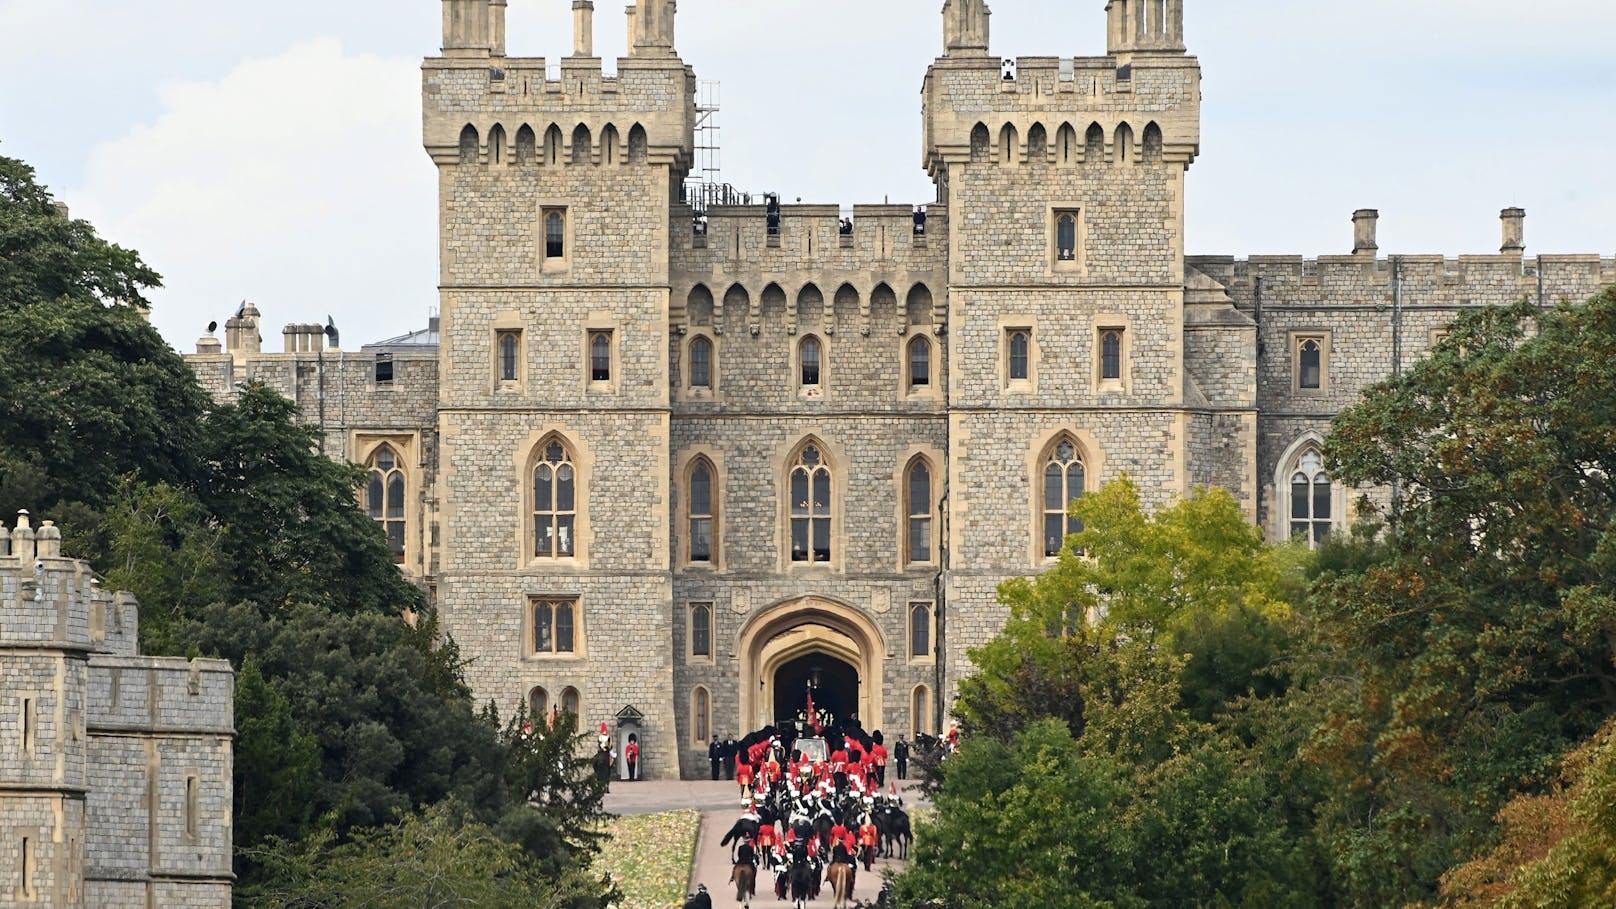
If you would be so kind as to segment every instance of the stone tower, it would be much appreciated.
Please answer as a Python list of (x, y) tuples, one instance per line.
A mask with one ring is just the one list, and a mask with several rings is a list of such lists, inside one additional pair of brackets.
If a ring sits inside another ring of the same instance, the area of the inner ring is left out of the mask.
[[(1062, 515), (1067, 501), (1127, 472), (1153, 507), (1208, 481), (1240, 490), (1245, 477), (1208, 477), (1195, 461), (1197, 441), (1250, 439), (1256, 424), (1250, 393), (1204, 387), (1186, 353), (1185, 176), (1199, 149), (1200, 67), (1183, 49), (1181, 0), (1114, 0), (1109, 5), (1109, 55), (1097, 58), (1023, 57), (1013, 63), (988, 55), (985, 4), (951, 0), (945, 6), (945, 53), (929, 68), (924, 87), (924, 161), (951, 216), (949, 253), (951, 565), (948, 645), (950, 666), (963, 667), (964, 649), (981, 643), (1003, 626), (993, 590), (1001, 578), (1044, 568), (1071, 527)], [(1227, 387), (1238, 389), (1241, 353), (1220, 368), (1237, 373)]]
[(529, 694), (534, 710), (571, 709), (591, 723), (632, 706), (646, 716), (644, 770), (653, 776), (678, 773), (672, 725), (671, 589), (667, 476), (670, 432), (668, 366), (670, 205), (691, 165), (695, 78), (674, 50), (674, 0), (645, 0), (630, 9), (630, 52), (610, 77), (592, 52), (593, 2), (574, 2), (575, 53), (550, 70), (545, 59), (505, 57), (501, 0), (444, 0), (444, 55), (424, 62), (424, 143), (439, 169), (441, 261), (440, 434), (441, 564), (437, 594), (447, 631), (476, 659), (466, 673), (475, 690), (508, 710), (513, 689)]

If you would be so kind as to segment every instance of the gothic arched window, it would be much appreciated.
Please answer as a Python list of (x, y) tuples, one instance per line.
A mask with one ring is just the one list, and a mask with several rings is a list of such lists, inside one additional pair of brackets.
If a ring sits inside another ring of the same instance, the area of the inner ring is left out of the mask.
[(1059, 261), (1071, 262), (1076, 260), (1077, 237), (1077, 218), (1075, 214), (1069, 213), (1061, 213), (1057, 219), (1057, 257)]
[(930, 603), (911, 603), (909, 620), (910, 646), (909, 659), (914, 660), (925, 660), (933, 657), (931, 641), (931, 613), (932, 607)]
[(1290, 480), (1290, 537), (1305, 539), (1310, 548), (1316, 548), (1334, 527), (1334, 491), (1331, 479), (1326, 471), (1319, 451), (1309, 448), (1298, 458)]
[(1106, 380), (1119, 380), (1121, 376), (1122, 331), (1118, 329), (1108, 329), (1103, 332), (1101, 337), (1102, 347), (1102, 366), (1101, 379)]
[(500, 380), (504, 382), (516, 382), (519, 378), (519, 372), (520, 332), (512, 331), (499, 332), (498, 338), (499, 344), (499, 370)]
[(791, 558), (793, 562), (829, 562), (831, 557), (832, 484), (831, 472), (818, 446), (810, 444), (803, 449), (791, 469), (789, 478), (791, 526)]
[(581, 716), (581, 698), (576, 688), (568, 687), (562, 691), (561, 701), (563, 713), (575, 717)]
[(689, 363), (689, 385), (693, 388), (711, 388), (712, 378), (713, 345), (710, 339), (699, 334), (691, 341), (688, 349)]
[(807, 336), (800, 344), (800, 381), (803, 388), (815, 388), (821, 385), (822, 371), (822, 346), (817, 337)]
[(1044, 553), (1046, 557), (1058, 556), (1065, 544), (1065, 536), (1082, 531), (1082, 522), (1070, 514), (1070, 504), (1083, 496), (1086, 488), (1086, 471), (1082, 456), (1073, 440), (1063, 436), (1051, 448), (1044, 461), (1042, 502)]
[(930, 387), (931, 381), (931, 343), (925, 336), (917, 336), (908, 343), (908, 383), (911, 390)]
[(564, 558), (576, 555), (576, 526), (578, 507), (577, 473), (570, 453), (560, 440), (551, 440), (544, 448), (541, 459), (533, 473), (534, 556), (542, 558)]
[(928, 686), (920, 685), (913, 689), (911, 709), (913, 733), (917, 736), (932, 732), (930, 718), (930, 692)]
[(1009, 378), (1013, 381), (1023, 381), (1028, 379), (1030, 374), (1029, 369), (1030, 334), (1027, 330), (1015, 330), (1010, 333), (1009, 342)]
[(699, 686), (692, 691), (691, 711), (693, 743), (699, 745), (707, 745), (711, 736), (710, 732), (711, 718), (711, 697), (709, 691), (705, 687)]
[(714, 561), (714, 535), (715, 517), (714, 472), (709, 462), (704, 458), (698, 458), (691, 470), (689, 488), (689, 561), (697, 563), (710, 563)]
[(907, 473), (905, 494), (906, 506), (906, 561), (913, 563), (927, 563), (933, 561), (933, 502), (931, 469), (923, 458), (915, 458)]
[(397, 454), (390, 445), (382, 445), (377, 448), (370, 458), (366, 501), (368, 516), (382, 525), (395, 561), (404, 561), (407, 519), (405, 506), (406, 480)]

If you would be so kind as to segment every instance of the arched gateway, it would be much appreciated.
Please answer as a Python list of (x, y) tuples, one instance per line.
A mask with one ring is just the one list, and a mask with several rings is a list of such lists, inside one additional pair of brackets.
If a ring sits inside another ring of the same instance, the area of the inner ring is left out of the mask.
[(884, 706), (883, 701), (885, 641), (880, 629), (859, 609), (823, 597), (809, 596), (782, 601), (760, 611), (742, 629), (736, 650), (740, 665), (740, 717), (742, 729), (757, 729), (776, 721), (791, 721), (804, 704), (809, 685), (813, 683), (815, 703), (843, 718), (855, 714), (867, 729), (881, 728)]

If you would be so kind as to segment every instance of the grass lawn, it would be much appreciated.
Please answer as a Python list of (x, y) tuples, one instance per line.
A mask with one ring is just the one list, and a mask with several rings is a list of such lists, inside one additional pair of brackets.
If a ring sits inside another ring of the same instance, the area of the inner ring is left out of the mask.
[(610, 837), (596, 863), (596, 871), (610, 873), (625, 898), (618, 909), (677, 909), (683, 905), (701, 820), (701, 813), (692, 809), (657, 814), (617, 817), (607, 824)]

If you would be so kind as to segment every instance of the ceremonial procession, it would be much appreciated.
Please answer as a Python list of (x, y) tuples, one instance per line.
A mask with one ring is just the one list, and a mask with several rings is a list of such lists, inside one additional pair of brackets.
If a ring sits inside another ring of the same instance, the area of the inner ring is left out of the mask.
[[(737, 740), (713, 738), (708, 751), (713, 780), (732, 780), (739, 788), (741, 814), (716, 843), (703, 843), (702, 848), (726, 850), (737, 905), (748, 908), (760, 888), (800, 909), (812, 900), (829, 896), (835, 908), (891, 905), (890, 887), (877, 882), (885, 860), (907, 861), (913, 837), (899, 782), (905, 779), (912, 754), (939, 760), (959, 745), (957, 728), (942, 738), (920, 735), (913, 744), (901, 735), (889, 745), (880, 729), (866, 733), (856, 716), (843, 719), (815, 705), (811, 688), (794, 722), (766, 727)], [(696, 892), (687, 896), (686, 909), (708, 909), (713, 901), (705, 883), (699, 883)], [(874, 897), (873, 902), (854, 902), (861, 875), (870, 876), (863, 890)]]

